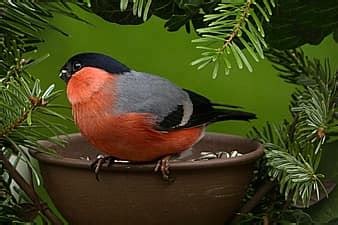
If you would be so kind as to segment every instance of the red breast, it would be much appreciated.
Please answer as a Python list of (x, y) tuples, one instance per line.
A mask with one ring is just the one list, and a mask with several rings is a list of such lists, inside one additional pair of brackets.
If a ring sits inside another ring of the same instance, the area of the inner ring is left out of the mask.
[(117, 76), (114, 76), (107, 72), (103, 70), (97, 68), (91, 67), (84, 67), (79, 71), (72, 75), (72, 77), (69, 81), (67, 85), (67, 95), (69, 100), (72, 105), (77, 104), (81, 104), (87, 102), (93, 101), (97, 101), (100, 99), (97, 99), (98, 95), (104, 95), (108, 105), (113, 106), (113, 102), (111, 101), (115, 99), (116, 92), (115, 83)]

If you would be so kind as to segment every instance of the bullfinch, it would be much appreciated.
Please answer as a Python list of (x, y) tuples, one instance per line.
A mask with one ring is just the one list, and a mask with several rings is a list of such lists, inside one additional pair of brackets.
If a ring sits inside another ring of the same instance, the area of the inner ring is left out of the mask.
[[(235, 106), (214, 103), (199, 94), (177, 86), (168, 80), (161, 77), (133, 70), (109, 56), (98, 53), (80, 53), (70, 58), (61, 69), (60, 76), (67, 84), (67, 96), (72, 108), (74, 120), (81, 133), (91, 144), (111, 158), (125, 160), (133, 162), (148, 162), (158, 160), (155, 171), (160, 170), (164, 179), (169, 179), (169, 168), (168, 159), (173, 155), (189, 149), (203, 137), (205, 128), (210, 124), (218, 121), (231, 120), (243, 120), (247, 121), (256, 118), (255, 114), (237, 110)], [(101, 163), (96, 161), (95, 169), (97, 173)]]

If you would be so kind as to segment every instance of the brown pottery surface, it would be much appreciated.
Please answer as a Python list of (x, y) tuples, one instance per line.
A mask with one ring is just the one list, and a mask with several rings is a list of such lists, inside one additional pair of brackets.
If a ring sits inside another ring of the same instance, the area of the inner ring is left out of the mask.
[[(96, 149), (88, 144), (80, 134), (69, 135), (69, 142), (64, 149), (47, 142), (42, 142), (43, 144), (53, 148), (57, 151), (57, 157), (41, 153), (33, 153), (34, 157), (38, 159), (45, 187), (56, 206), (68, 221), (70, 225), (222, 225), (231, 218), (239, 207), (248, 185), (252, 176), (254, 162), (263, 155), (263, 146), (257, 142), (238, 136), (208, 133), (193, 149), (193, 155), (183, 159), (171, 162), (171, 172), (175, 179), (173, 183), (169, 184), (163, 181), (160, 175), (153, 171), (155, 164), (139, 164), (117, 163), (108, 168), (104, 167), (100, 173), (100, 181), (98, 182), (90, 168), (91, 161), (83, 159), (89, 157), (92, 161), (98, 153)], [(235, 150), (243, 154), (242, 156), (225, 159), (214, 159), (202, 161), (194, 161), (191, 159), (200, 157), (200, 152), (205, 151), (216, 152), (225, 151), (230, 152)]]

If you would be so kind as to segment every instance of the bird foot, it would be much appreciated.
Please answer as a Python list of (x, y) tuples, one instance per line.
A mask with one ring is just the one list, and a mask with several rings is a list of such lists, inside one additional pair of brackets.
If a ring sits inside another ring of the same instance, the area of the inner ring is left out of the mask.
[(168, 182), (171, 183), (175, 180), (171, 175), (170, 177), (170, 166), (169, 161), (171, 157), (171, 155), (168, 155), (159, 160), (158, 161), (154, 169), (155, 172), (161, 171), (163, 180)]
[(90, 166), (91, 170), (95, 173), (96, 180), (99, 181), (99, 173), (102, 167), (105, 163), (107, 163), (107, 167), (109, 167), (113, 164), (116, 159), (116, 158), (112, 156), (108, 156), (98, 155), (96, 159)]

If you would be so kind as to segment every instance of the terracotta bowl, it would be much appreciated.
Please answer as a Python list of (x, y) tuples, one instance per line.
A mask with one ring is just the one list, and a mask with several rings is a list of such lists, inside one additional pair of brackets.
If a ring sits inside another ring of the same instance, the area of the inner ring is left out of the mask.
[[(155, 164), (137, 164), (121, 163), (115, 164), (108, 168), (104, 167), (100, 173), (99, 183), (90, 169), (91, 160), (82, 159), (88, 157), (93, 160), (98, 153), (96, 149), (88, 144), (80, 134), (73, 134), (69, 136), (69, 144), (63, 149), (44, 141), (43, 144), (55, 149), (59, 157), (52, 156), (42, 153), (33, 153), (34, 157), (39, 160), (40, 167), (45, 186), (54, 203), (71, 225), (160, 225), (222, 225), (231, 218), (239, 207), (251, 178), (255, 161), (263, 155), (263, 148), (261, 144), (243, 137), (208, 133), (193, 149), (193, 155), (184, 159), (171, 162), (171, 171), (176, 180), (171, 185), (161, 179), (161, 176), (153, 171)], [(241, 152), (243, 156), (225, 159), (214, 159), (202, 161), (195, 161), (191, 159), (200, 157), (200, 152), (205, 151), (217, 152), (224, 151), (230, 152), (234, 150)]]

